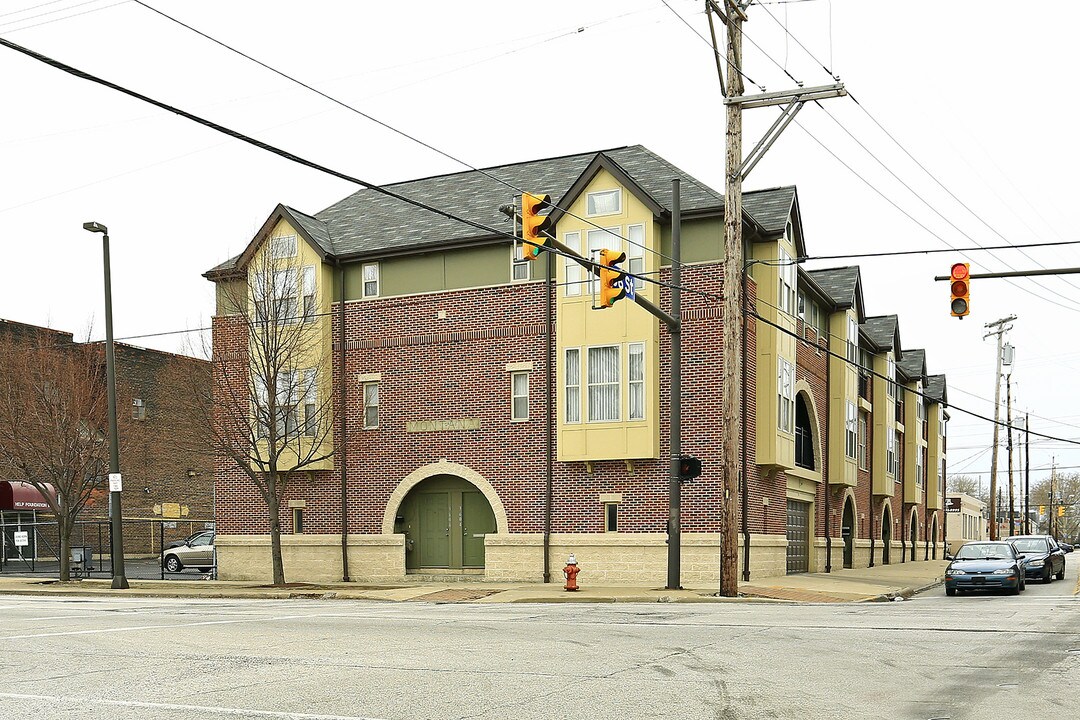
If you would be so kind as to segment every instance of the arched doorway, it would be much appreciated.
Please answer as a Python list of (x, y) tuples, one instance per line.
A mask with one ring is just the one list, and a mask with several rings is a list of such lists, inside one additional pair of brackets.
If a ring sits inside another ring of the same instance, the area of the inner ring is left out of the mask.
[(917, 513), (913, 508), (910, 519), (910, 561), (916, 561), (916, 556), (918, 533), (918, 517)]
[(847, 569), (853, 568), (854, 556), (854, 538), (856, 533), (855, 524), (855, 513), (854, 504), (851, 497), (848, 497), (845, 502), (842, 518), (842, 537), (844, 545), (843, 556), (843, 567)]
[(410, 489), (401, 504), (395, 520), (395, 532), (405, 534), (405, 566), (407, 571), (480, 569), (484, 567), (484, 537), (497, 531), (495, 516), (490, 503), (480, 490), (466, 479), (452, 475), (437, 475), (426, 479)]
[(811, 470), (815, 470), (813, 435), (809, 411), (805, 393), (799, 392), (796, 397), (795, 418), (795, 466)]
[(881, 525), (882, 555), (882, 560), (883, 564), (890, 564), (890, 560), (892, 536), (892, 521), (890, 508), (887, 504), (883, 510)]
[(938, 524), (937, 515), (935, 514), (932, 518), (931, 533), (928, 539), (932, 559), (937, 560), (937, 548)]

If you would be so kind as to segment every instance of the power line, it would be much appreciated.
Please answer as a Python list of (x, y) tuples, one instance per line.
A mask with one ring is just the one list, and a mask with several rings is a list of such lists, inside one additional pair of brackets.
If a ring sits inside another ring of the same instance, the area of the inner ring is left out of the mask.
[[(519, 193), (527, 192), (509, 182), (498, 177), (381, 120), (298, 79), (170, 15), (149, 5), (141, 0), (124, 0), (133, 2), (179, 25), (213, 43), (256, 64), (265, 69), (320, 96), (325, 99), (431, 151)], [(609, 231), (611, 235), (616, 236), (627, 243), (641, 248), (674, 263), (673, 259), (656, 250)], [(558, 210), (599, 230), (608, 230), (602, 226), (586, 218), (581, 217), (564, 208), (551, 204)], [(586, 27), (582, 26), (576, 30), (542, 41), (547, 42), (554, 39), (583, 32)], [(626, 13), (618, 17), (622, 17), (631, 13)]]
[(1063, 241), (1057, 242), (1017, 244), (990, 246), (981, 246), (940, 248), (866, 253), (853, 253), (833, 255), (808, 255), (801, 259), (808, 260), (832, 260), (858, 258), (891, 257), (895, 256), (937, 254), (955, 252), (972, 252), (998, 250), (1006, 250), (1024, 248), (1038, 248), (1080, 244), (1080, 240), (1068, 241)]
[[(120, 0), (109, 5), (89, 9), (82, 12), (76, 13), (62, 17), (8, 30), (5, 32), (12, 33), (17, 32), (50, 24), (93, 13), (130, 2), (133, 0)], [(12, 25), (16, 25), (27, 20), (73, 9), (99, 0), (89, 0), (89, 2), (82, 3), (67, 8), (63, 8), (34, 16), (17, 20), (0, 23), (0, 27), (4, 27)]]

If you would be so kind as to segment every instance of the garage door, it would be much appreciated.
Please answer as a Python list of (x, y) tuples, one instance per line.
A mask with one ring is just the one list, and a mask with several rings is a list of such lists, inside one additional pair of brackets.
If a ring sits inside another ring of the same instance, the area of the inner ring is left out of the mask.
[(787, 547), (786, 568), (788, 574), (808, 572), (809, 538), (809, 515), (810, 503), (788, 499), (787, 504)]

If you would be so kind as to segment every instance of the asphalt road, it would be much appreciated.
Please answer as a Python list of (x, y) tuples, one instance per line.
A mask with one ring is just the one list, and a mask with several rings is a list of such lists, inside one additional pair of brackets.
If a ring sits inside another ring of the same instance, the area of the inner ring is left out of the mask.
[(0, 597), (0, 718), (159, 720), (238, 718), (281, 720), (338, 720), (608, 718), (750, 719), (943, 718), (1075, 719), (1080, 709), (1080, 600), (1075, 594), (1080, 555), (1070, 556), (1066, 580), (1044, 585), (1032, 582), (1021, 596), (948, 596), (939, 588), (905, 602), (869, 604), (551, 604), (547, 605), (382, 603), (324, 600), (265, 601)]

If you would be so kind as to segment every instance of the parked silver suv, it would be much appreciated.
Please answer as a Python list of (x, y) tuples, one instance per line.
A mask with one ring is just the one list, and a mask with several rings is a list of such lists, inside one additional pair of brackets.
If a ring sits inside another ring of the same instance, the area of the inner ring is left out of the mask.
[(210, 532), (196, 534), (183, 545), (165, 550), (162, 555), (163, 568), (169, 573), (178, 573), (186, 567), (193, 567), (202, 572), (209, 572), (214, 564), (214, 542), (215, 534)]

